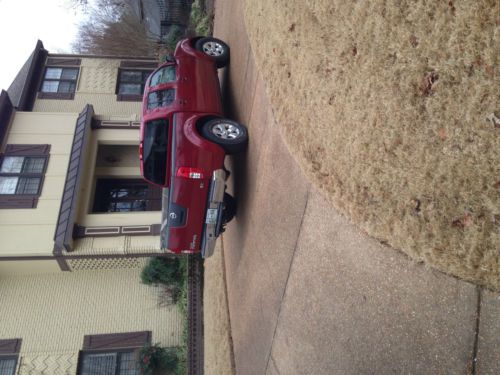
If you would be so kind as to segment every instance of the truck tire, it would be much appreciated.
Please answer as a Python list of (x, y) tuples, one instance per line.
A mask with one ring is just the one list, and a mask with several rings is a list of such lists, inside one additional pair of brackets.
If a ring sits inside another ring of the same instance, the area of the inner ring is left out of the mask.
[(214, 119), (203, 124), (201, 131), (203, 137), (221, 146), (227, 154), (232, 154), (244, 151), (246, 148), (248, 141), (248, 133), (246, 127), (234, 121), (226, 119)]
[(223, 219), (223, 223), (225, 224), (229, 222), (233, 219), (236, 214), (236, 200), (230, 194), (226, 193), (224, 193), (224, 200)]
[(229, 61), (230, 54), (230, 50), (228, 45), (224, 42), (218, 39), (210, 37), (205, 37), (196, 41), (195, 45), (195, 49), (199, 51), (204, 53), (209, 56), (215, 61), (217, 68), (221, 68), (227, 65)]

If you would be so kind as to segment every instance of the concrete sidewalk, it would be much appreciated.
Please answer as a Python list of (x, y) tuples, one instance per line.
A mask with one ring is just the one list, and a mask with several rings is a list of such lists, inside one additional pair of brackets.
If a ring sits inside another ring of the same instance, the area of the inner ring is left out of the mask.
[(265, 94), (265, 86), (254, 63), (252, 50), (245, 32), (242, 1), (217, 0), (214, 35), (227, 41), (231, 47), (231, 64), (224, 79), (225, 97), (232, 116), (249, 126), (250, 141), (248, 154), (230, 160), (235, 184), (232, 188), (239, 205), (238, 215), (223, 237), (231, 325), (237, 374), (476, 374), (500, 374), (500, 296), (415, 263), (402, 254), (363, 234), (329, 204), (317, 189), (308, 182), (284, 143)]

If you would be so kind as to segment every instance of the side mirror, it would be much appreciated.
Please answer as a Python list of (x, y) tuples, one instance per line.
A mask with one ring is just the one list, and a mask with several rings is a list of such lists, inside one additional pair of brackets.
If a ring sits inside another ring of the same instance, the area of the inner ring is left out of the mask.
[(173, 55), (171, 54), (167, 54), (163, 56), (162, 61), (165, 62), (175, 62), (175, 59)]

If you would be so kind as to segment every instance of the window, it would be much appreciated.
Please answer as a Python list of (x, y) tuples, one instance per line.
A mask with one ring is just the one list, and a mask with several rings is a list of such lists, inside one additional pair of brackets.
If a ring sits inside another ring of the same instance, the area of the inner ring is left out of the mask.
[(152, 87), (156, 86), (160, 84), (171, 82), (174, 82), (176, 79), (176, 69), (175, 65), (169, 65), (157, 71), (152, 75), (149, 86)]
[(141, 101), (144, 90), (146, 80), (152, 71), (150, 70), (130, 70), (120, 69), (118, 77), (117, 88), (118, 100), (123, 101)]
[(84, 337), (83, 349), (80, 353), (78, 368), (78, 375), (139, 375), (140, 373), (137, 366), (135, 350), (142, 347), (147, 343), (151, 343), (151, 331), (108, 334), (88, 335)]
[(79, 72), (79, 68), (73, 67), (64, 68), (62, 67), (47, 67), (44, 76), (40, 90), (41, 91), (39, 97), (42, 98), (67, 99), (73, 99), (75, 91)]
[(0, 165), (0, 208), (35, 208), (37, 200), (41, 193), (44, 176), (46, 169), (48, 160), (50, 145), (7, 145), (5, 154)]
[(148, 109), (153, 109), (166, 106), (172, 104), (175, 99), (175, 89), (167, 89), (165, 90), (160, 90), (152, 92), (148, 94), (148, 103), (147, 105)]
[(18, 357), (22, 341), (21, 339), (0, 339), (0, 375), (14, 375), (16, 370)]
[(156, 184), (161, 185), (165, 184), (167, 169), (168, 130), (168, 121), (163, 119), (159, 120), (154, 120), (146, 123), (144, 130), (143, 141), (143, 172), (146, 179)]
[(97, 213), (148, 211), (152, 211), (161, 210), (161, 188), (155, 187), (140, 179), (98, 179), (96, 187), (93, 211)]
[(78, 375), (138, 375), (140, 374), (135, 357), (134, 351), (114, 351), (116, 352), (86, 353), (82, 353), (81, 360), (81, 368)]

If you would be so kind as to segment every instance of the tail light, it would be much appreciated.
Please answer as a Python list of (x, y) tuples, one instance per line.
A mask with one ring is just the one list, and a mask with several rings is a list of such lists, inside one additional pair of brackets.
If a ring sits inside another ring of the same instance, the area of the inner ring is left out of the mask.
[(186, 167), (179, 167), (177, 171), (177, 177), (180, 177), (194, 179), (203, 179), (204, 177), (204, 171), (198, 168)]

